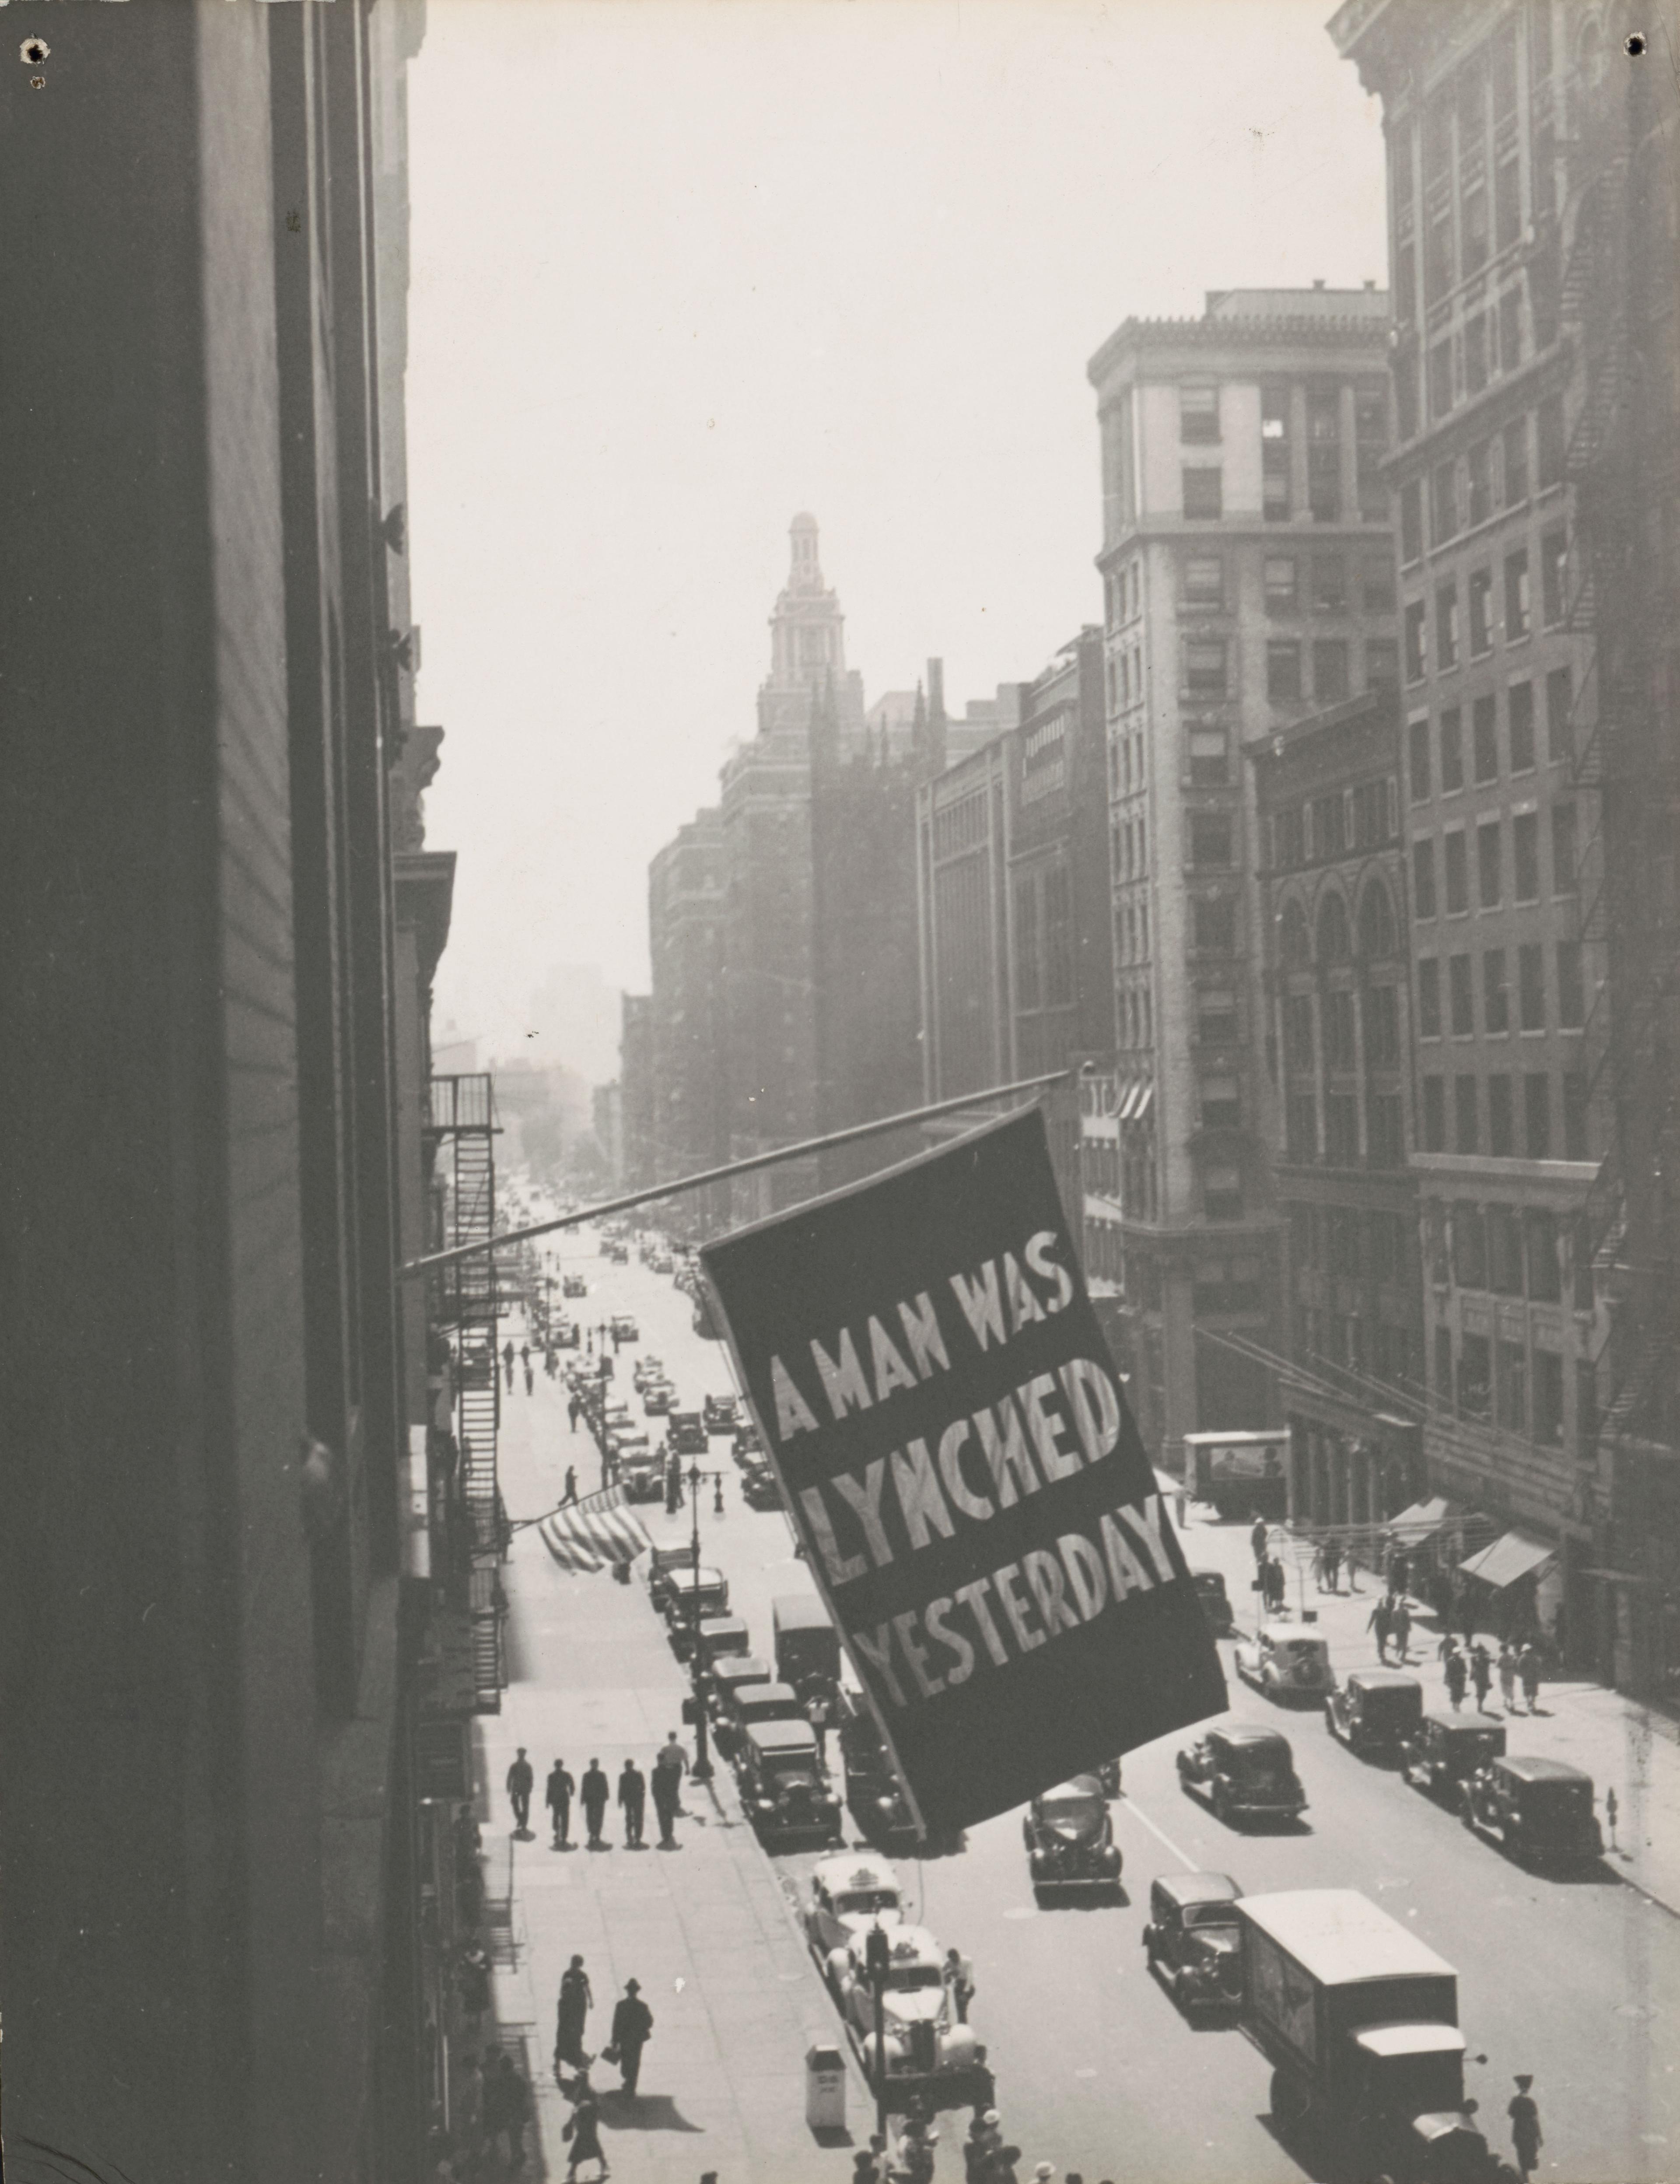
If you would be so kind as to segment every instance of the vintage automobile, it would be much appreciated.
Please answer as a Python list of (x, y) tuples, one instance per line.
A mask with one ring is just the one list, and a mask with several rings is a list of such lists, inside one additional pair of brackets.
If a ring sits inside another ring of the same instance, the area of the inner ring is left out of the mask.
[[(930, 2078), (974, 2071), (985, 2058), (971, 2026), (959, 2022), (943, 1976), (943, 1959), (938, 1943), (926, 1930), (901, 1924), (887, 1928), (890, 1948), (883, 1993), (884, 2060), (887, 2076)], [(867, 1966), (868, 1928), (864, 1928), (831, 1958), (830, 1975), (848, 2023), (858, 2041), (867, 2074), (874, 2079), (877, 2068), (875, 2029), (875, 1996)]]
[(1518, 1862), (1536, 1867), (1591, 1864), (1603, 1855), (1603, 1841), (1594, 1809), (1594, 1788), (1590, 1776), (1565, 1762), (1518, 1755), (1494, 1758), (1463, 1782), (1460, 1791), (1460, 1814), (1466, 1827), (1497, 1842)]
[(840, 1670), (839, 1636), (822, 1601), (814, 1593), (776, 1596), (772, 1601), (773, 1648), (779, 1679), (793, 1685), (805, 1698), (811, 1696), (813, 1687), (829, 1696), (837, 1686)]
[(634, 1342), (639, 1340), (639, 1325), (634, 1315), (620, 1313), (613, 1315), (609, 1323), (609, 1331), (615, 1341)]
[(627, 1264), (629, 1260), (629, 1251), (626, 1244), (618, 1241), (610, 1241), (604, 1247), (605, 1254), (613, 1263)]
[(701, 1412), (673, 1411), (669, 1413), (669, 1428), (672, 1446), (680, 1456), (698, 1455), (704, 1457), (709, 1452), (709, 1444)]
[(645, 1446), (627, 1451), (619, 1457), (619, 1479), (627, 1502), (644, 1502), (662, 1500), (665, 1490), (665, 1461), (656, 1450)]
[(1210, 1629), (1218, 1638), (1235, 1635), (1236, 1625), (1223, 1574), (1216, 1570), (1198, 1569), (1191, 1572), (1192, 1581)]
[(1235, 1666), (1238, 1677), (1278, 1703), (1313, 1704), (1323, 1699), (1336, 1685), (1325, 1637), (1262, 1628), (1255, 1639), (1240, 1641), (1235, 1648)]
[(745, 1619), (734, 1615), (718, 1615), (704, 1618), (697, 1628), (695, 1650), (698, 1663), (703, 1674), (709, 1670), (714, 1662), (728, 1656), (746, 1656), (751, 1654), (750, 1633)]
[(643, 1388), (643, 1413), (648, 1416), (668, 1416), (676, 1399), (676, 1390), (670, 1382), (655, 1378), (644, 1383)]
[(1407, 1782), (1456, 1806), (1461, 1783), (1505, 1752), (1506, 1733), (1505, 1724), (1431, 1712), (1421, 1718), (1403, 1752), (1403, 1771)]
[(709, 1434), (733, 1433), (739, 1421), (739, 1407), (734, 1395), (718, 1396), (709, 1394), (703, 1398), (703, 1421)]
[(588, 1295), (588, 1284), (586, 1277), (579, 1273), (568, 1273), (562, 1277), (562, 1294), (565, 1298), (580, 1298)]
[(1113, 1839), (1112, 1821), (1100, 1782), (1095, 1774), (1082, 1774), (1048, 1790), (1033, 1798), (1021, 1825), (1034, 1895), (1070, 1889), (1096, 1889), (1111, 1892), (1119, 1884), (1122, 1854)]
[(772, 1680), (736, 1687), (730, 1702), (732, 1719), (740, 1729), (756, 1722), (796, 1722), (809, 1724), (804, 1707), (790, 1686)]
[(1332, 1736), (1358, 1755), (1399, 1758), (1423, 1718), (1423, 1694), (1419, 1679), (1399, 1671), (1378, 1669), (1350, 1673), (1343, 1686), (1331, 1693), (1325, 1701), (1327, 1725)]
[(1168, 1986), (1178, 2007), (1188, 2016), (1200, 2011), (1235, 2008), (1240, 1999), (1242, 1981), (1241, 1940), (1236, 1904), (1243, 1892), (1228, 1875), (1203, 1871), (1165, 1875), (1151, 1883), (1149, 1920), (1143, 1934), (1148, 1966)]
[(738, 1463), (751, 1457), (764, 1455), (763, 1445), (755, 1428), (749, 1420), (738, 1424), (732, 1438), (732, 1452)]
[(748, 1818), (766, 1843), (812, 1837), (839, 1843), (843, 1836), (842, 1808), (818, 1755), (815, 1734), (808, 1722), (782, 1719), (743, 1725), (733, 1756), (743, 1806)]
[(809, 1944), (826, 1970), (832, 1953), (845, 1951), (854, 1937), (875, 1925), (896, 1925), (903, 1921), (903, 1895), (894, 1869), (883, 1859), (865, 1852), (832, 1857), (820, 1861), (813, 1869), (804, 1921)]
[(743, 1499), (749, 1508), (760, 1512), (777, 1509), (784, 1506), (783, 1493), (774, 1470), (767, 1462), (745, 1468), (741, 1485)]
[(841, 1687), (834, 1696), (834, 1725), (837, 1730), (844, 1778), (846, 1802), (857, 1824), (865, 1835), (881, 1841), (915, 1834), (915, 1817), (904, 1795), (875, 1717), (860, 1693)]
[(581, 1346), (581, 1333), (577, 1322), (562, 1314), (554, 1321), (553, 1339), (555, 1347), (576, 1350)]
[(657, 1249), (650, 1256), (648, 1262), (651, 1271), (658, 1274), (670, 1275), (673, 1269), (673, 1262), (669, 1253)]
[(1225, 1825), (1256, 1819), (1293, 1821), (1307, 1808), (1307, 1800), (1294, 1769), (1290, 1746), (1279, 1732), (1263, 1725), (1229, 1723), (1213, 1728), (1177, 1755), (1177, 1766), (1182, 1790), (1206, 1802), (1215, 1814)]
[(662, 1614), (667, 1611), (670, 1596), (670, 1580), (675, 1572), (692, 1570), (693, 1558), (692, 1545), (688, 1544), (654, 1545), (650, 1551), (646, 1574), (652, 1605)]
[(771, 1683), (771, 1670), (768, 1663), (749, 1652), (721, 1656), (713, 1662), (709, 1673), (710, 1710), (715, 1719), (720, 1720), (732, 1712), (734, 1693)]
[(686, 1558), (682, 1566), (670, 1571), (666, 1580), (665, 1614), (673, 1647), (679, 1659), (688, 1659), (697, 1623), (727, 1613), (728, 1585), (720, 1570), (703, 1565), (697, 1573)]
[(632, 1367), (631, 1376), (633, 1384), (639, 1392), (643, 1392), (650, 1383), (664, 1379), (663, 1360), (651, 1353), (645, 1353), (638, 1357)]

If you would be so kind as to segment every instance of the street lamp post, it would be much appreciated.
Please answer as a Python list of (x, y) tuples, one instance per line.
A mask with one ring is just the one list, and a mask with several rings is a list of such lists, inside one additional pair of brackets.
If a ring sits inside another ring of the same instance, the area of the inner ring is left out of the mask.
[(884, 2143), (887, 2134), (887, 2075), (884, 2040), (884, 1996), (890, 1963), (890, 1943), (885, 1929), (878, 1921), (870, 1928), (866, 1938), (865, 1968), (872, 1992), (875, 2048), (875, 2086), (877, 2133)]
[(722, 1472), (706, 1472), (695, 1462), (687, 1472), (691, 1503), (691, 1567), (693, 1577), (690, 1602), (691, 1680), (695, 1727), (695, 1758), (690, 1773), (697, 1781), (711, 1780), (714, 1771), (709, 1755), (707, 1717), (698, 1641), (700, 1614), (698, 1577), (700, 1566), (699, 1490), (703, 1481), (709, 1477), (716, 1482), (718, 1503), (720, 1508)]

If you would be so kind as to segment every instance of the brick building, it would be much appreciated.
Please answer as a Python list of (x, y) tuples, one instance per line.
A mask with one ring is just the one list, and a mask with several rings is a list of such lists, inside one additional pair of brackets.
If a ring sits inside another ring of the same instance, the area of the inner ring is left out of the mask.
[[(676, 1177), (721, 1165), (729, 1158), (723, 988), (724, 836), (719, 811), (712, 807), (697, 813), (653, 859), (648, 878), (653, 1023), (650, 1054), (653, 1178)], [(715, 1185), (698, 1196), (673, 1202), (668, 1217), (704, 1232), (722, 1217), (727, 1197)]]

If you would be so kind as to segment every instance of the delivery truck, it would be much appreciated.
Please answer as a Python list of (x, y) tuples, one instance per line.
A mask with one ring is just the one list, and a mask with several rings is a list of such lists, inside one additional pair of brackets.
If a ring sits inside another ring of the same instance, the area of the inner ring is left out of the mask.
[(1263, 1518), (1269, 1523), (1283, 1521), (1288, 1513), (1287, 1463), (1290, 1436), (1285, 1429), (1266, 1431), (1190, 1433), (1184, 1436), (1183, 1478), (1191, 1498), (1213, 1506), (1222, 1518)]
[(1309, 1890), (1245, 1897), (1238, 1903), (1242, 1955), (1241, 2030), (1271, 2065), (1271, 2113), (1280, 2133), (1311, 2140), (1324, 2174), (1355, 2180), (1386, 2176), (1414, 2184), (1465, 2184), (1494, 2176), (1498, 2169), (1464, 2094), (1465, 2036), (1457, 2028), (1457, 1974), (1414, 1933), (1355, 1891)]

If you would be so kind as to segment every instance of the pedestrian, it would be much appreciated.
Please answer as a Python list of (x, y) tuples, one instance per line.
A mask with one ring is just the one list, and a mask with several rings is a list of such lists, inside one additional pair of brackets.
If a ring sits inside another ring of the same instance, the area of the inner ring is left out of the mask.
[(496, 2155), (503, 2139), (507, 2142), (509, 2171), (516, 2174), (524, 2165), (526, 2125), (530, 2113), (530, 2092), (526, 2081), (517, 2070), (512, 2057), (504, 2051), (486, 2083), (485, 2148), (487, 2153)]
[(615, 2062), (621, 2071), (621, 2092), (631, 2099), (637, 2097), (643, 2051), (652, 2032), (654, 2021), (651, 2012), (641, 2000), (639, 1983), (633, 1977), (626, 1981), (624, 1997), (616, 2005), (612, 2023), (610, 2044), (605, 2052), (606, 2059)]
[(1532, 2075), (1518, 2075), (1514, 2081), (1518, 2090), (1508, 2106), (1516, 2165), (1521, 2178), (1526, 2180), (1538, 2166), (1538, 2153), (1543, 2139), (1537, 2104), (1529, 2092), (1533, 2081)]
[(632, 1759), (626, 1758), (616, 1792), (616, 1802), (623, 1810), (626, 1847), (632, 1849), (642, 1849), (647, 1786), (646, 1780)]
[(598, 2179), (604, 2179), (610, 2174), (599, 2137), (599, 2105), (586, 2075), (578, 2081), (573, 2112), (563, 2128), (562, 2136), (569, 2145), (567, 2177), (575, 2179), (579, 2164), (590, 2160), (598, 2164)]
[(830, 1716), (829, 1703), (826, 1695), (820, 1691), (813, 1691), (806, 1701), (804, 1710), (815, 1737), (820, 1763), (826, 1768), (827, 1764), (827, 1736)]
[(1541, 1678), (1541, 1665), (1538, 1652), (1531, 1640), (1524, 1642), (1518, 1657), (1517, 1671), (1527, 1713), (1532, 1715), (1537, 1712)]
[(527, 1835), (531, 1797), (534, 1786), (534, 1773), (526, 1758), (525, 1747), (519, 1747), (516, 1758), (507, 1771), (506, 1786), (515, 1818), (515, 1834), (522, 1837)]
[(1045, 2160), (1036, 2164), (1033, 2172), (1034, 2184), (1050, 2184), (1056, 2173), (1053, 2164)]
[(569, 1826), (571, 1802), (576, 1792), (576, 1783), (560, 1758), (557, 1758), (548, 1777), (545, 1791), (545, 1805), (553, 1816), (553, 1847), (558, 1850), (569, 1849)]
[(854, 2154), (854, 2176), (851, 2184), (884, 2184), (882, 2169), (872, 2148), (861, 2148)]
[(587, 2014), (592, 2004), (592, 1992), (581, 1954), (575, 1954), (561, 1980), (559, 1994), (554, 2065), (557, 2081), (562, 2078), (561, 2064), (570, 2064), (580, 2073), (587, 2070), (588, 2060), (582, 2046)]
[(1408, 1662), (1411, 1618), (1409, 1606), (1405, 1596), (1393, 1600), (1391, 1607), (1390, 1632), (1399, 1661), (1404, 1665)]
[(1515, 1712), (1518, 1656), (1510, 1640), (1502, 1641), (1497, 1663), (1497, 1671), (1503, 1703), (1506, 1713)]
[(1265, 1566), (1266, 1593), (1268, 1606), (1273, 1612), (1281, 1613), (1284, 1611), (1286, 1588), (1286, 1575), (1281, 1561), (1269, 1557)]
[(679, 1847), (675, 1839), (674, 1823), (680, 1812), (682, 1778), (688, 1767), (687, 1755), (673, 1729), (656, 1757), (653, 1769), (652, 1791), (661, 1836), (659, 1848), (669, 1850)]
[(1017, 2146), (1006, 2144), (1000, 2147), (993, 2155), (986, 2173), (986, 2184), (1018, 2184), (1018, 2164), (1022, 2157), (1021, 2149)]
[(462, 2157), (462, 2167), (474, 2166), (481, 2149), (485, 2083), (478, 2056), (469, 2049), (462, 2055), (458, 2067), (459, 2075), (451, 2102), (451, 2116), (454, 2144)]
[(508, 1389), (510, 1393), (513, 1387), (514, 1366), (515, 1352), (510, 1338), (505, 1344), (502, 1353)]
[(1257, 1515), (1250, 1533), (1251, 1549), (1257, 1566), (1266, 1559), (1267, 1539), (1267, 1528), (1264, 1518)]
[(569, 1465), (565, 1474), (565, 1489), (561, 1507), (576, 1503), (578, 1499), (578, 1492), (576, 1467)]
[(1612, 1850), (1617, 1848), (1616, 1839), (1616, 1827), (1618, 1814), (1618, 1802), (1614, 1787), (1607, 1787), (1605, 1794), (1605, 1818)]
[(602, 1840), (602, 1829), (611, 1792), (609, 1779), (597, 1758), (592, 1758), (580, 1786), (580, 1801), (583, 1808), (587, 1835), (587, 1848), (598, 1851), (606, 1847)]
[(458, 1990), (462, 2013), (472, 2021), (475, 2036), (491, 2006), (492, 1994), (489, 1961), (481, 1946), (476, 1942), (465, 1948), (458, 1968)]
[(1455, 1712), (1460, 1709), (1465, 1694), (1467, 1679), (1466, 1655), (1455, 1647), (1445, 1656), (1444, 1677), (1451, 1706)]
[(528, 1358), (524, 1365), (524, 1373), (525, 1389), (528, 1396), (534, 1392), (534, 1370)]
[(1323, 1552), (1323, 1565), (1326, 1589), (1333, 1594), (1338, 1593), (1342, 1557), (1341, 1543), (1333, 1538), (1326, 1541)]
[(1491, 1712), (1488, 1701), (1493, 1680), (1493, 1663), (1486, 1647), (1478, 1641), (1471, 1648), (1469, 1657), (1469, 1675), (1476, 1694), (1477, 1713)]
[(943, 1983), (949, 1994), (958, 2024), (968, 2023), (968, 2010), (976, 1990), (972, 1964), (962, 1956), (957, 1948), (952, 1947), (948, 1950), (942, 1970)]
[(1386, 1595), (1377, 1600), (1367, 1621), (1367, 1629), (1376, 1634), (1379, 1663), (1387, 1663), (1388, 1649), (1392, 1627), (1392, 1612)]
[(580, 1418), (581, 1414), (581, 1407), (575, 1391), (569, 1398), (568, 1409), (570, 1429), (575, 1435), (577, 1429)]
[(1001, 2144), (1001, 2135), (999, 2130), (997, 2111), (976, 2109), (971, 2120), (968, 2134), (962, 2145), (965, 2164), (965, 2184), (982, 2184), (992, 2157)]

